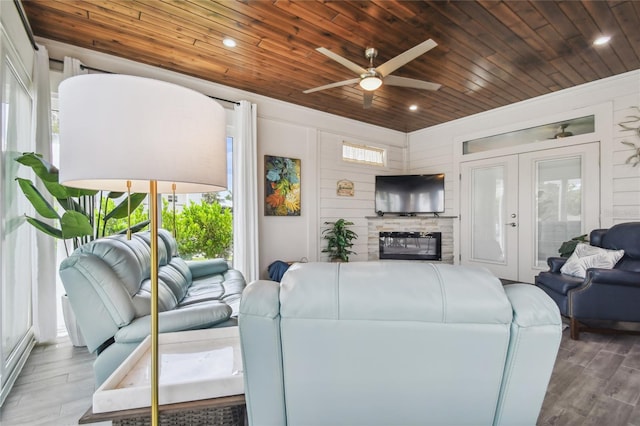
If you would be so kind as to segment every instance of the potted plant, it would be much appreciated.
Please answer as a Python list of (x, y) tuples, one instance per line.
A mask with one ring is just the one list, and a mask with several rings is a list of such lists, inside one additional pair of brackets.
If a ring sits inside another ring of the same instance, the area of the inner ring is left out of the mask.
[[(100, 227), (95, 225), (96, 221), (103, 221), (102, 234), (109, 219), (125, 217), (144, 200), (147, 194), (132, 194), (130, 198), (130, 204), (125, 200), (108, 213), (103, 214), (101, 209), (103, 205), (102, 198), (104, 193), (100, 192), (100, 207), (96, 213), (94, 206), (94, 197), (100, 191), (67, 187), (59, 183), (59, 170), (40, 155), (35, 153), (25, 153), (15, 159), (18, 163), (31, 168), (46, 190), (57, 202), (58, 208), (54, 207), (40, 191), (32, 180), (18, 177), (16, 180), (22, 192), (32, 205), (37, 214), (48, 221), (26, 215), (26, 220), (38, 230), (55, 238), (63, 241), (65, 250), (68, 256), (67, 240), (72, 239), (74, 249), (100, 236)], [(61, 301), (64, 319), (71, 342), (75, 346), (84, 346), (84, 340), (75, 323), (75, 319), (67, 298), (64, 294)], [(131, 227), (133, 232), (144, 227), (149, 222), (146, 221)], [(106, 194), (106, 198), (118, 198), (124, 194), (111, 192)]]
[(326, 222), (323, 224), (331, 226), (322, 231), (323, 239), (327, 240), (327, 247), (321, 251), (324, 253), (328, 253), (331, 261), (338, 262), (349, 262), (349, 255), (357, 253), (350, 250), (353, 245), (352, 241), (358, 237), (356, 233), (348, 228), (354, 223), (341, 218), (334, 222)]
[(558, 251), (561, 257), (569, 258), (574, 251), (578, 243), (589, 243), (589, 238), (587, 234), (584, 234), (573, 238), (567, 241), (563, 242), (561, 246)]
[[(26, 153), (15, 159), (17, 162), (31, 168), (51, 196), (56, 200), (63, 211), (62, 216), (58, 211), (42, 194), (30, 179), (16, 178), (19, 186), (36, 211), (41, 217), (59, 222), (53, 225), (36, 218), (27, 216), (26, 220), (37, 229), (55, 238), (63, 240), (73, 239), (74, 248), (101, 236), (99, 226), (95, 226), (96, 214), (93, 201), (94, 197), (100, 191), (67, 187), (59, 183), (59, 172), (57, 168), (42, 158), (41, 154), (31, 153)], [(109, 219), (124, 218), (144, 200), (147, 194), (131, 194), (129, 206), (126, 199), (107, 214), (102, 214), (101, 209), (103, 205), (102, 198), (104, 193), (100, 192), (100, 201), (96, 219), (106, 224)], [(105, 197), (112, 199), (121, 197), (124, 193), (108, 192)], [(132, 231), (142, 228), (149, 222), (145, 222), (132, 227)], [(101, 230), (104, 234), (104, 225)]]

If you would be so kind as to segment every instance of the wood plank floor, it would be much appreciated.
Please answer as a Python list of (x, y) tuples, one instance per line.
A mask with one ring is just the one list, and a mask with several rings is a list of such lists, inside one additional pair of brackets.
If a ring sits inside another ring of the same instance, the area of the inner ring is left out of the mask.
[[(565, 329), (553, 374), (538, 422), (538, 426), (575, 425), (640, 426), (640, 336), (609, 336), (587, 333), (582, 333), (580, 341), (571, 341)], [(53, 425), (57, 426), (74, 425), (91, 403), (91, 396), (94, 389), (92, 370), (93, 355), (88, 354), (85, 348), (74, 348), (65, 337), (53, 344), (36, 346), (17, 382), (1, 410), (0, 421), (1, 426), (35, 425)], [(108, 426), (111, 422), (95, 423), (97, 426)]]

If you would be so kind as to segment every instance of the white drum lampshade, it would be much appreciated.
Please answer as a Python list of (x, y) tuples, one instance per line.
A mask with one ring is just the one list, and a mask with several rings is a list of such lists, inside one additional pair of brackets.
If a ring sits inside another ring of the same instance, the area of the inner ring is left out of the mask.
[(60, 182), (73, 187), (118, 191), (126, 191), (126, 182), (131, 181), (131, 192), (149, 192), (149, 180), (157, 180), (159, 193), (171, 193), (174, 182), (178, 193), (218, 192), (226, 187), (226, 122), (224, 109), (216, 102), (204, 95), (178, 85), (140, 77), (110, 74), (90, 74), (70, 78), (60, 83)]

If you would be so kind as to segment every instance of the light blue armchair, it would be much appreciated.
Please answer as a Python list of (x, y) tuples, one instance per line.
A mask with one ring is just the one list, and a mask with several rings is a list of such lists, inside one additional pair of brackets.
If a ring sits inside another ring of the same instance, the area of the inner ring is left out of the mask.
[(544, 292), (532, 285), (516, 284), (503, 287), (499, 280), (486, 271), (473, 268), (417, 262), (294, 263), (280, 282), (256, 281), (246, 288), (241, 302), (239, 324), (243, 355), (248, 418), (250, 425), (268, 426), (361, 425), (535, 425), (559, 348), (562, 330), (558, 307)]
[[(78, 324), (90, 352), (96, 352), (97, 357), (93, 367), (98, 387), (110, 375), (150, 332), (150, 238), (147, 232), (133, 235), (131, 241), (120, 235), (99, 239), (79, 248), (60, 264), (60, 275)], [(227, 262), (223, 259), (187, 262), (177, 256), (177, 243), (167, 230), (159, 230), (158, 246), (159, 268), (159, 332), (170, 332), (236, 325), (240, 297), (246, 284), (241, 272), (229, 268)]]

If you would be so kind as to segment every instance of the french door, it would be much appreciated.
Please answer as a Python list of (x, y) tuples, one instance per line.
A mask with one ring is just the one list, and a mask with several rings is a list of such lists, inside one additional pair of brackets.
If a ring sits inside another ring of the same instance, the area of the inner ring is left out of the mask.
[(557, 251), (562, 242), (599, 227), (600, 202), (599, 197), (599, 142), (491, 158), (461, 163), (461, 249), (460, 256), (461, 264), (481, 266), (490, 270), (498, 277), (516, 281), (533, 283), (536, 274), (547, 269), (546, 258), (559, 255)]

